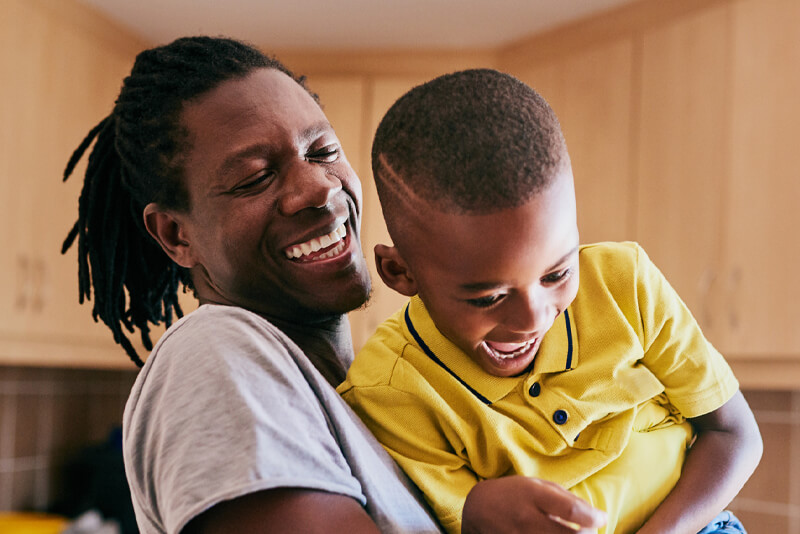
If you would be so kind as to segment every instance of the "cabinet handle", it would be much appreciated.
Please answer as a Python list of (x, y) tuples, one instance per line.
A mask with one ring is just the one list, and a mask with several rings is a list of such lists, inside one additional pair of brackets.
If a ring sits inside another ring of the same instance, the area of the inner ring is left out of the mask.
[(17, 290), (14, 305), (14, 309), (17, 311), (24, 311), (27, 307), (29, 299), (30, 288), (29, 263), (28, 258), (23, 255), (17, 256), (16, 279), (16, 286)]
[(46, 269), (45, 262), (40, 258), (36, 258), (32, 263), (31, 275), (32, 283), (32, 289), (31, 308), (33, 312), (40, 313), (44, 308), (45, 304), (46, 282)]
[(730, 278), (730, 290), (729, 288), (730, 303), (728, 307), (728, 319), (729, 325), (732, 331), (738, 331), (740, 321), (739, 314), (737, 303), (738, 292), (742, 276), (741, 268), (739, 266), (735, 266), (731, 271)]
[(698, 281), (698, 289), (700, 297), (702, 301), (701, 308), (703, 327), (704, 331), (713, 329), (714, 315), (712, 311), (713, 305), (710, 301), (712, 293), (712, 288), (717, 278), (716, 270), (707, 267), (703, 272)]

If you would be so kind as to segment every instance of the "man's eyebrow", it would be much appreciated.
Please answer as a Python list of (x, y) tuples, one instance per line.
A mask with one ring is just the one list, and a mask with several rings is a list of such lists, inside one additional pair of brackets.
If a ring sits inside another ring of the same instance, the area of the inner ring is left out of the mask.
[[(504, 287), (503, 283), (492, 281), (488, 281), (484, 282), (478, 282), (462, 284), (458, 287), (465, 291), (471, 291), (475, 292), (480, 291), (484, 291)], [(579, 248), (579, 245), (575, 245), (572, 249), (563, 256), (549, 268), (546, 270), (551, 271), (568, 260)]]
[(228, 156), (219, 167), (217, 172), (217, 176), (224, 176), (234, 170), (237, 166), (249, 159), (260, 156), (262, 157), (270, 151), (270, 147), (268, 144), (258, 143), (246, 147)]
[[(245, 161), (254, 157), (263, 157), (271, 151), (271, 144), (262, 142), (247, 146), (228, 156), (218, 168), (218, 175), (223, 176), (229, 173), (238, 165)], [(299, 139), (306, 141), (312, 140), (321, 134), (333, 130), (329, 122), (324, 119), (302, 130), (299, 135)]]
[(322, 120), (310, 126), (303, 130), (300, 134), (300, 139), (306, 141), (311, 140), (317, 137), (321, 134), (334, 130), (328, 120)]

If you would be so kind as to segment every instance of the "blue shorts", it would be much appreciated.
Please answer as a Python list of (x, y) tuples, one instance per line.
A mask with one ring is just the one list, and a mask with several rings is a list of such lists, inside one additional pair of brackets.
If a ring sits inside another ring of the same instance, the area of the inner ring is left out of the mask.
[(746, 531), (740, 521), (730, 511), (723, 511), (708, 525), (701, 530), (698, 534), (747, 534)]

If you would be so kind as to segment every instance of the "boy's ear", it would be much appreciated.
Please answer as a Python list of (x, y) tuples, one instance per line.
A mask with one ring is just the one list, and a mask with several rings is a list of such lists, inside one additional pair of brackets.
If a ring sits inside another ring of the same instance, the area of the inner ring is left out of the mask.
[(415, 279), (408, 266), (399, 253), (396, 247), (379, 244), (374, 247), (376, 269), (383, 282), (389, 287), (403, 295), (408, 296), (413, 296), (417, 294), (417, 287)]
[(193, 256), (189, 241), (186, 237), (183, 223), (173, 212), (165, 211), (155, 203), (150, 203), (145, 208), (143, 214), (145, 226), (148, 232), (159, 244), (164, 251), (174, 262), (183, 267), (188, 268), (194, 267), (196, 263)]

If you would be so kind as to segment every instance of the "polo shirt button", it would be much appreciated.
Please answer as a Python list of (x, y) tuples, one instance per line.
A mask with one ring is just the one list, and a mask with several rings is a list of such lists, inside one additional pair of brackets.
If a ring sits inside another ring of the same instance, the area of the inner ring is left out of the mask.
[(559, 425), (562, 425), (567, 422), (568, 418), (568, 415), (566, 411), (562, 410), (558, 410), (554, 412), (553, 417), (554, 422)]
[(529, 394), (533, 397), (538, 397), (541, 391), (541, 387), (539, 383), (535, 381), (529, 389)]

